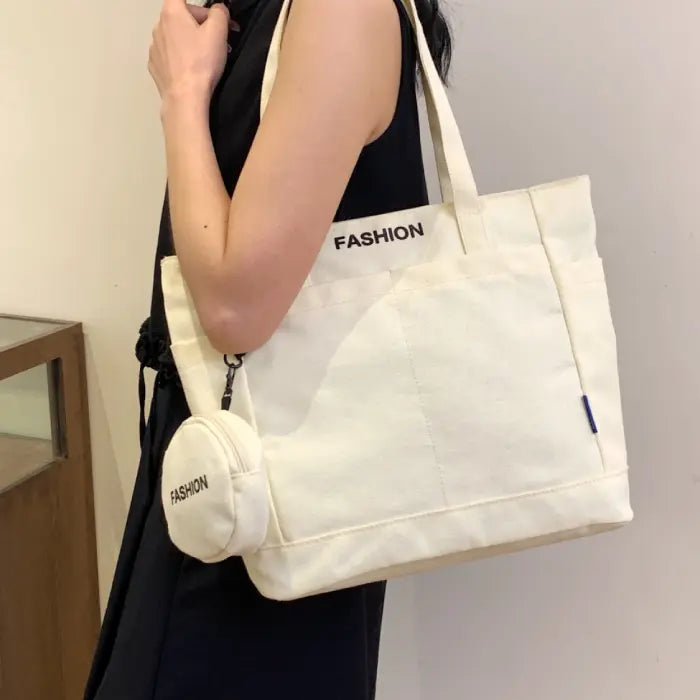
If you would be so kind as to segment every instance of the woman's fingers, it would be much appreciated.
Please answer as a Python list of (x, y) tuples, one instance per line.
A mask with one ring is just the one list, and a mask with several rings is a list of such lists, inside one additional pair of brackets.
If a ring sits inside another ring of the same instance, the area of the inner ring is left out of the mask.
[(201, 24), (207, 19), (209, 11), (210, 9), (187, 3), (187, 8), (198, 23)]
[[(210, 9), (187, 3), (187, 7), (194, 19), (201, 25), (207, 20), (209, 14), (209, 10)], [(233, 20), (230, 20), (229, 27), (232, 31), (240, 31), (240, 27), (238, 23)]]

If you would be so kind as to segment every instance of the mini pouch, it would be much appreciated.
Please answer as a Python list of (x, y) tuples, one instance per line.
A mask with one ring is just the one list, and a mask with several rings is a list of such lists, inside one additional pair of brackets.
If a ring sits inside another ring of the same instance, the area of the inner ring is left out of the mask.
[(265, 539), (269, 516), (268, 486), (262, 463), (262, 445), (256, 433), (243, 419), (227, 410), (218, 410), (202, 415), (195, 415), (184, 421), (174, 434), (164, 455), (162, 474), (162, 501), (170, 537), (175, 546), (184, 553), (206, 563), (214, 563), (227, 558), (257, 551)]

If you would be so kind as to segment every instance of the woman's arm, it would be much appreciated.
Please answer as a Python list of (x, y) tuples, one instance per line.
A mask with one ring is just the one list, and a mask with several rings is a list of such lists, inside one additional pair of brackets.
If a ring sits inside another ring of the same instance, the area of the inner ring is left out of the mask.
[(327, 233), (362, 148), (386, 128), (394, 115), (401, 68), (400, 31), (394, 0), (294, 0), (281, 51), (279, 69), (270, 100), (232, 198), (227, 195), (215, 157), (209, 130), (208, 110), (211, 92), (224, 66), (219, 53), (214, 71), (200, 70), (212, 46), (224, 51), (228, 15), (219, 7), (200, 28), (187, 12), (183, 0), (165, 0), (164, 14), (156, 31), (155, 50), (164, 49), (170, 31), (171, 52), (167, 59), (152, 50), (153, 72), (163, 97), (162, 120), (165, 135), (172, 228), (180, 264), (205, 332), (216, 349), (228, 353), (250, 351), (267, 341), (283, 319), (310, 270)]

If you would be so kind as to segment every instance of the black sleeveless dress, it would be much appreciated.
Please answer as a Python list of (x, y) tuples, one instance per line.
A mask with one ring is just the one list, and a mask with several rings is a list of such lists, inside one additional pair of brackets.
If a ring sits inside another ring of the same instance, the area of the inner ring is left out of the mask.
[[(309, 700), (371, 700), (374, 696), (385, 584), (373, 584), (285, 603), (265, 599), (254, 588), (240, 559), (232, 558), (217, 564), (204, 564), (179, 552), (169, 540), (160, 497), (161, 460), (170, 438), (189, 412), (170, 353), (160, 282), (160, 258), (174, 253), (166, 192), (156, 255), (151, 312), (141, 329), (136, 351), (140, 362), (141, 434), (142, 452), (124, 536), (96, 654), (85, 693), (85, 700), (271, 700), (281, 697)], [(427, 203), (415, 89), (415, 47), (411, 26), (400, 0), (395, 0), (401, 16), (403, 63), (400, 93), (393, 121), (384, 135), (363, 150), (338, 210), (336, 221), (420, 206)], [(211, 132), (219, 164), (229, 194), (234, 189), (259, 123), (260, 83), (272, 34), (283, 0), (238, 0), (233, 13), (243, 30), (231, 35), (232, 50), (223, 76), (212, 101)], [(144, 423), (144, 366), (157, 371), (148, 422)]]

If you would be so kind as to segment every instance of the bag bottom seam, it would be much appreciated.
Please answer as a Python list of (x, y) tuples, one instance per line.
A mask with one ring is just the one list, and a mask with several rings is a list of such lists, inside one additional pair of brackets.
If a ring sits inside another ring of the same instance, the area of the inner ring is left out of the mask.
[(310, 545), (347, 534), (378, 529), (398, 523), (432, 517), (437, 515), (466, 510), (470, 510), (500, 503), (515, 502), (529, 498), (578, 488), (617, 478), (628, 474), (629, 468), (612, 472), (607, 472), (591, 478), (518, 494), (486, 499), (472, 503), (449, 506), (444, 508), (407, 515), (346, 529), (338, 530), (325, 534), (288, 542), (282, 545), (273, 545), (260, 548), (260, 552), (292, 548), (293, 547)]

